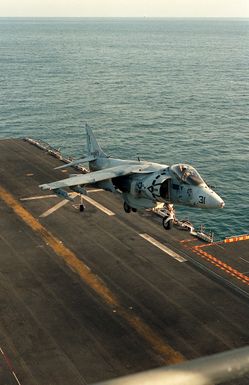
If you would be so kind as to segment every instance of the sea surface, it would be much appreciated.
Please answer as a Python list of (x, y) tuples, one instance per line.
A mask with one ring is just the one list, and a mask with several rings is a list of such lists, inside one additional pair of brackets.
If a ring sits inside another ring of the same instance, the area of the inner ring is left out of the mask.
[(0, 138), (17, 137), (30, 137), (41, 139), (58, 148), (65, 154), (79, 157), (85, 153), (85, 140), (84, 127), (85, 121), (91, 126), (105, 151), (114, 157), (135, 159), (138, 155), (143, 159), (169, 164), (183, 162), (192, 164), (210, 185), (214, 185), (217, 192), (224, 198), (226, 205), (223, 210), (206, 210), (177, 207), (178, 218), (188, 218), (196, 225), (205, 224), (207, 230), (213, 230), (217, 240), (228, 236), (249, 233), (249, 19), (90, 19), (78, 18), (46, 19), (0, 18)]

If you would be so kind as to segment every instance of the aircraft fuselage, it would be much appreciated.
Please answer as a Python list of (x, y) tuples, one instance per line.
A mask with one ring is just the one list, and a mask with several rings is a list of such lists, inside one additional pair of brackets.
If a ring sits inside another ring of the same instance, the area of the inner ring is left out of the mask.
[(90, 163), (90, 171), (94, 171), (106, 169), (117, 166), (122, 166), (127, 167), (131, 165), (139, 165), (148, 167), (148, 173), (134, 174), (120, 177), (118, 176), (109, 181), (105, 181), (106, 189), (113, 191), (118, 188), (123, 194), (124, 199), (130, 206), (135, 208), (148, 207), (154, 207), (160, 202), (205, 208), (223, 208), (224, 202), (219, 195), (215, 192), (207, 185), (194, 168), (188, 165), (182, 164), (170, 166), (146, 161), (126, 160), (107, 158), (100, 158)]

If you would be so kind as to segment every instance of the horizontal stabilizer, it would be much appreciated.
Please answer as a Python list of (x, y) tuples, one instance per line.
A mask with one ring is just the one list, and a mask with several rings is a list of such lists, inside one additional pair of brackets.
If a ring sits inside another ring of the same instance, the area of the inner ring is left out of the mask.
[(91, 161), (96, 160), (96, 157), (95, 157), (91, 155), (90, 156), (80, 159), (73, 161), (65, 165), (60, 166), (55, 168), (56, 170), (58, 169), (62, 169), (76, 165), (82, 163), (90, 162)]

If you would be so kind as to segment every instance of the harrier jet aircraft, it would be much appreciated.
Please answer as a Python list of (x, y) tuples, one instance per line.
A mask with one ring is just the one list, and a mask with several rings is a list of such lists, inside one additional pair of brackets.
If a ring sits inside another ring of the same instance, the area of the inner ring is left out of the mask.
[[(173, 204), (177, 204), (202, 208), (223, 208), (225, 204), (221, 197), (208, 186), (197, 171), (192, 166), (185, 164), (177, 164), (170, 166), (151, 162), (136, 160), (124, 160), (111, 158), (105, 154), (99, 145), (90, 127), (86, 125), (87, 145), (87, 157), (80, 159), (59, 167), (56, 169), (69, 167), (81, 163), (89, 162), (89, 166), (90, 172), (86, 174), (77, 174), (65, 179), (50, 183), (40, 185), (39, 187), (44, 190), (51, 190), (58, 195), (72, 201), (71, 196), (63, 189), (68, 188), (82, 195), (86, 194), (85, 186), (89, 184), (94, 185), (111, 192), (121, 191), (124, 203), (124, 210), (128, 213), (142, 209), (154, 208), (160, 203), (164, 203), (169, 208), (168, 215), (163, 220), (163, 224), (166, 229), (172, 228), (173, 216), (171, 215)], [(81, 204), (79, 209), (84, 210), (83, 204)]]

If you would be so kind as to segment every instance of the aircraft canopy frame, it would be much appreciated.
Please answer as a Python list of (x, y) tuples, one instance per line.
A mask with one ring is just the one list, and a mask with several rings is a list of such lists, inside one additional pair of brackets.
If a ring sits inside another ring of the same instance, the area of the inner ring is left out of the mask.
[(186, 184), (193, 185), (197, 186), (205, 184), (204, 180), (202, 178), (195, 168), (189, 165), (185, 164), (176, 164), (172, 166), (171, 165), (171, 169), (180, 181)]

